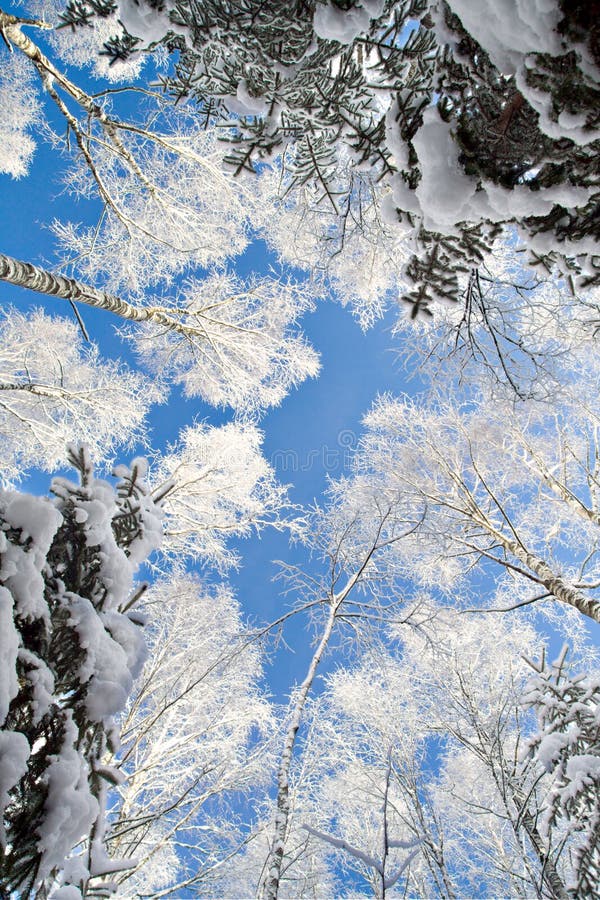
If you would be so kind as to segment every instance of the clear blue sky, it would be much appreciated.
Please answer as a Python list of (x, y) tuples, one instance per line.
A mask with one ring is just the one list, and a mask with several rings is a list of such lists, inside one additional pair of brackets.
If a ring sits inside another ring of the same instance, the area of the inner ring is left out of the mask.
[[(264, 452), (283, 483), (290, 485), (290, 498), (294, 503), (308, 504), (321, 500), (328, 476), (335, 477), (343, 472), (361, 429), (360, 420), (379, 392), (407, 390), (406, 380), (398, 362), (398, 345), (389, 331), (393, 320), (383, 321), (364, 334), (348, 311), (327, 297), (302, 321), (303, 329), (321, 357), (322, 370), (319, 378), (305, 382), (285, 399), (280, 407), (270, 410), (259, 423), (265, 434)], [(55, 262), (53, 237), (48, 227), (54, 218), (92, 223), (97, 220), (99, 204), (75, 202), (64, 190), (61, 180), (61, 156), (40, 138), (29, 176), (17, 181), (3, 175), (0, 197), (0, 248), (7, 254), (52, 268)], [(299, 550), (289, 547), (287, 535), (266, 529), (260, 535), (236, 544), (243, 563), (239, 570), (231, 573), (231, 580), (246, 613), (256, 621), (278, 618), (286, 602), (280, 595), (280, 585), (271, 582), (279, 567), (272, 560), (296, 558)], [(167, 404), (156, 408), (150, 422), (153, 448), (160, 449), (177, 438), (179, 428), (199, 417), (217, 425), (231, 418), (231, 412), (214, 409), (199, 401), (186, 401), (175, 387)], [(271, 673), (272, 689), (279, 699), (289, 691), (294, 677), (301, 677), (309, 648), (301, 620), (295, 620), (287, 627), (286, 638), (295, 655), (281, 654)], [(81, 306), (80, 311), (90, 335), (104, 355), (125, 359), (134, 364), (127, 347), (114, 333), (121, 321), (105, 312)], [(41, 305), (48, 313), (72, 316), (68, 303), (0, 283), (0, 301), (23, 309)], [(241, 275), (265, 270), (274, 262), (261, 242), (256, 242), (234, 263)], [(46, 492), (50, 478), (42, 473), (32, 473), (27, 483), (37, 492)]]

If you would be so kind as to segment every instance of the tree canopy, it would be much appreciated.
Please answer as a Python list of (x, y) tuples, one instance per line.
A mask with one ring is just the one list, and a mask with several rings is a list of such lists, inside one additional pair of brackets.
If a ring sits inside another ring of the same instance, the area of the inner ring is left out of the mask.
[(533, 5), (515, 0), (498, 10), (492, 1), (476, 8), (466, 0), (430, 3), (425, 0), (367, 0), (279, 3), (252, 2), (195, 4), (180, 0), (171, 6), (112, 0), (108, 2), (70, 2), (61, 23), (74, 29), (88, 26), (95, 16), (113, 21), (116, 30), (101, 50), (114, 65), (159, 49), (178, 54), (173, 73), (161, 79), (161, 88), (177, 101), (192, 99), (201, 121), (227, 126), (228, 161), (236, 174), (292, 150), (285, 167), (284, 191), (291, 196), (308, 183), (314, 186), (316, 202), (342, 218), (361, 203), (358, 183), (364, 179), (386, 186), (380, 199), (384, 218), (413, 231), (419, 251), (408, 258), (403, 271), (408, 284), (403, 299), (412, 304), (412, 315), (427, 309), (434, 299), (454, 297), (459, 272), (480, 262), (483, 250), (501, 225), (514, 222), (526, 238), (533, 263), (556, 259), (584, 285), (598, 282), (594, 248), (598, 238), (597, 127), (599, 54), (597, 28), (581, 4)]
[[(268, 0), (30, 0), (16, 11), (0, 9), (0, 173), (8, 186), (0, 224), (0, 804), (0, 896), (62, 900), (105, 897), (482, 897), (595, 898), (600, 877), (599, 596), (600, 454), (599, 444), (598, 105), (599, 40), (595, 6), (552, 0), (296, 0), (288, 5)], [(384, 390), (383, 354), (370, 358), (367, 332), (394, 349), (392, 389)], [(342, 328), (346, 306), (357, 321), (356, 344)]]

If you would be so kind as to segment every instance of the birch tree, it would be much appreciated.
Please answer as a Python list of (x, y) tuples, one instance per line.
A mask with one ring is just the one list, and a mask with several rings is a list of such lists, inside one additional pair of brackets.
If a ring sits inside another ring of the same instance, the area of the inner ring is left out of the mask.
[(418, 704), (426, 698), (391, 650), (381, 639), (365, 650), (354, 665), (349, 661), (327, 677), (309, 742), (305, 749), (305, 767), (317, 770), (312, 785), (301, 785), (294, 814), (319, 841), (340, 881), (335, 893), (341, 893), (344, 886), (367, 890), (370, 896), (449, 896), (457, 896), (456, 874), (447, 855), (449, 851), (435, 805), (429, 801), (429, 785), (437, 768), (436, 746)]
[[(398, 873), (396, 885), (389, 884), (389, 896), (571, 896), (577, 847), (596, 842), (593, 821), (581, 822), (582, 835), (567, 835), (558, 822), (546, 827), (548, 803), (565, 767), (554, 770), (547, 753), (558, 744), (549, 736), (546, 754), (547, 774), (529, 763), (527, 751), (537, 746), (535, 721), (525, 706), (523, 692), (532, 700), (531, 669), (522, 655), (540, 648), (540, 636), (527, 621), (497, 618), (491, 628), (488, 616), (466, 615), (444, 609), (431, 600), (421, 626), (392, 626), (392, 635), (399, 643), (368, 647), (356, 664), (342, 667), (327, 677), (302, 765), (313, 772), (312, 779), (299, 784), (293, 812), (324, 845), (334, 871), (343, 873), (334, 893), (368, 883), (374, 897), (382, 894), (382, 839), (391, 872)], [(395, 844), (413, 845), (401, 852), (394, 866)], [(591, 780), (587, 797), (594, 794)]]
[[(368, 834), (364, 836), (378, 846), (378, 852), (373, 853), (352, 844), (345, 839), (319, 830), (309, 825), (303, 826), (310, 834), (330, 847), (338, 849), (351, 858), (351, 862), (346, 864), (350, 869), (354, 867), (363, 872), (370, 883), (375, 897), (385, 899), (400, 880), (419, 850), (413, 849), (422, 842), (421, 836), (399, 839), (394, 828), (396, 805), (391, 798), (392, 770), (392, 752), (388, 749), (387, 764), (383, 772), (373, 769), (362, 786), (360, 777), (351, 777), (352, 788), (356, 791), (362, 790), (368, 795), (371, 806), (371, 812), (376, 835)], [(396, 858), (398, 850), (404, 851), (404, 858), (400, 863)], [(377, 813), (380, 813), (380, 821), (377, 821)]]
[(202, 584), (195, 576), (184, 575), (154, 584), (144, 597), (143, 610), (149, 618), (148, 658), (120, 722), (121, 748), (114, 761), (122, 780), (113, 798), (106, 841), (113, 855), (130, 860), (132, 868), (117, 876), (122, 891), (162, 896), (193, 889), (209, 893), (221, 866), (245, 842), (235, 809), (245, 796), (264, 791), (271, 768), (268, 737), (275, 726), (272, 711), (261, 690), (261, 651), (241, 617), (240, 608), (227, 585), (211, 587)]
[(401, 494), (407, 510), (419, 511), (424, 520), (402, 547), (405, 564), (416, 579), (451, 590), (475, 567), (500, 566), (514, 577), (516, 584), (530, 583), (529, 603), (550, 598), (598, 621), (597, 579), (596, 448), (596, 411), (585, 402), (550, 411), (533, 406), (491, 405), (481, 396), (464, 409), (448, 394), (426, 404), (405, 399), (382, 398), (366, 418), (368, 429), (356, 465), (384, 493), (392, 489)]
[(457, 615), (440, 643), (429, 643), (425, 651), (417, 636), (407, 635), (408, 653), (425, 715), (429, 717), (434, 732), (449, 735), (440, 774), (432, 796), (445, 836), (445, 844), (457, 879), (466, 878), (474, 891), (484, 878), (489, 895), (505, 892), (518, 895), (567, 896), (562, 836), (538, 832), (539, 815), (545, 806), (547, 786), (537, 780), (537, 774), (519, 761), (520, 751), (534, 724), (523, 708), (522, 694), (530, 673), (522, 654), (532, 650), (541, 637), (523, 620), (495, 623), (492, 629), (486, 619)]
[[(114, 108), (128, 91), (111, 87), (93, 97), (56, 66), (23, 29), (46, 30), (46, 23), (0, 11), (0, 26), (7, 47), (38, 77), (42, 93), (52, 107), (58, 148), (73, 156), (73, 165), (65, 174), (68, 189), (83, 199), (92, 199), (98, 219), (90, 229), (64, 221), (53, 226), (64, 252), (61, 267), (84, 280), (77, 280), (1, 254), (0, 279), (64, 300), (87, 304), (114, 314), (135, 325), (132, 335), (141, 357), (182, 385), (187, 393), (214, 404), (255, 411), (280, 402), (290, 388), (318, 372), (317, 356), (298, 330), (298, 318), (313, 306), (314, 294), (309, 287), (271, 277), (242, 279), (221, 270), (205, 278), (198, 277), (199, 268), (221, 266), (247, 248), (252, 195), (241, 183), (222, 171), (222, 156), (213, 137), (186, 112), (173, 109), (157, 92), (140, 90), (133, 118), (124, 118)], [(13, 94), (21, 89), (19, 64), (7, 80)], [(29, 103), (30, 79), (23, 78), (23, 103)], [(183, 273), (192, 276), (186, 283), (173, 283)]]
[(4, 482), (19, 481), (25, 468), (38, 467), (52, 472), (63, 463), (66, 444), (78, 440), (85, 443), (91, 458), (108, 464), (115, 447), (122, 445), (130, 448), (145, 441), (145, 420), (152, 403), (161, 401), (163, 394), (159, 380), (153, 384), (141, 374), (113, 361), (101, 358), (95, 344), (85, 343), (76, 324), (65, 319), (48, 317), (40, 309), (26, 316), (9, 307), (0, 318), (0, 426), (4, 450), (0, 471)]
[(597, 333), (600, 297), (597, 287), (577, 292), (571, 280), (558, 277), (557, 273), (541, 269), (534, 271), (524, 263), (525, 247), (520, 245), (513, 233), (508, 232), (496, 243), (493, 256), (477, 269), (466, 273), (461, 281), (460, 302), (453, 306), (439, 307), (435, 317), (424, 323), (410, 323), (400, 316), (395, 324), (396, 335), (403, 344), (411, 340), (411, 348), (405, 363), (407, 369), (418, 368), (423, 378), (432, 384), (453, 380), (459, 390), (468, 394), (481, 388), (494, 399), (559, 403), (569, 394), (573, 397), (587, 388), (581, 373), (587, 371), (593, 382), (597, 359)]
[(276, 806), (269, 839), (269, 851), (260, 892), (266, 898), (278, 897), (285, 860), (291, 808), (290, 779), (299, 733), (322, 659), (337, 638), (340, 627), (347, 626), (350, 634), (359, 637), (371, 618), (377, 623), (389, 616), (398, 616), (403, 603), (401, 596), (393, 596), (399, 573), (395, 565), (394, 548), (417, 527), (401, 518), (393, 496), (377, 497), (367, 489), (347, 501), (334, 493), (327, 509), (318, 510), (306, 521), (305, 542), (322, 559), (322, 573), (315, 576), (292, 567), (283, 570), (302, 598), (295, 609), (281, 619), (301, 611), (310, 611), (313, 618), (316, 645), (303, 680), (294, 690), (286, 718), (276, 781)]
[(190, 283), (187, 296), (180, 298), (180, 305), (142, 307), (64, 276), (58, 276), (27, 263), (0, 254), (0, 278), (10, 283), (72, 302), (81, 302), (113, 313), (127, 321), (142, 325), (130, 334), (142, 358), (151, 362), (151, 367), (172, 377), (175, 382), (180, 382), (188, 396), (201, 396), (210, 403), (254, 410), (279, 403), (288, 390), (306, 378), (317, 374), (319, 368), (318, 357), (302, 336), (294, 333), (293, 322), (312, 305), (311, 293), (292, 284), (281, 285), (270, 279), (245, 285), (232, 276), (217, 276), (205, 283)]
[[(148, 286), (186, 269), (219, 262), (242, 251), (246, 245), (246, 197), (243, 188), (221, 172), (211, 140), (183, 114), (179, 116), (160, 103), (160, 94), (142, 92), (136, 120), (128, 121), (113, 110), (121, 95), (111, 87), (97, 96), (91, 96), (58, 67), (23, 29), (41, 34), (51, 26), (41, 20), (23, 18), (1, 11), (0, 23), (7, 47), (29, 63), (62, 129), (68, 128), (77, 151), (67, 177), (71, 189), (80, 196), (97, 194), (102, 204), (98, 227), (89, 234), (89, 251), (93, 249), (95, 235), (100, 253), (88, 263), (94, 275), (104, 263), (104, 277), (114, 267), (113, 284), (118, 291), (123, 285), (136, 287), (141, 272)], [(81, 237), (74, 255), (85, 247)], [(59, 146), (64, 141), (57, 135)]]

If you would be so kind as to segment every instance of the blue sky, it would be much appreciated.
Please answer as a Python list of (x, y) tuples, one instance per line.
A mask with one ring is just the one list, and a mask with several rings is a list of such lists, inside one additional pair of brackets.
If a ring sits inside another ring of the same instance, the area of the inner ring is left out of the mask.
[[(348, 311), (330, 298), (323, 298), (314, 312), (305, 315), (301, 327), (321, 357), (321, 374), (293, 391), (279, 407), (269, 410), (259, 424), (265, 434), (264, 453), (276, 470), (281, 482), (288, 485), (291, 502), (304, 505), (321, 500), (329, 478), (343, 473), (361, 431), (361, 419), (379, 392), (408, 390), (407, 380), (398, 361), (398, 343), (391, 333), (392, 315), (364, 333)], [(16, 181), (4, 175), (0, 197), (0, 246), (6, 254), (52, 268), (55, 262), (53, 237), (48, 227), (54, 218), (94, 223), (100, 207), (95, 203), (78, 203), (63, 190), (60, 155), (41, 138), (28, 177)], [(298, 559), (299, 549), (288, 545), (288, 534), (266, 529), (256, 536), (236, 543), (242, 560), (240, 568), (229, 576), (246, 613), (254, 622), (277, 618), (286, 606), (279, 583), (271, 581), (280, 569), (274, 561)], [(185, 400), (175, 386), (167, 404), (155, 407), (150, 422), (152, 449), (161, 449), (177, 439), (179, 429), (197, 418), (217, 425), (232, 418), (231, 411), (215, 409), (197, 400)], [(310, 647), (300, 618), (286, 626), (286, 640), (294, 654), (281, 653), (268, 677), (275, 697), (283, 700), (296, 678), (301, 677)], [(102, 355), (125, 359), (135, 365), (127, 346), (114, 333), (121, 320), (103, 311), (80, 306), (80, 312), (92, 340), (99, 344)], [(69, 317), (72, 313), (66, 302), (0, 283), (0, 301), (24, 309), (39, 305), (47, 312)], [(261, 242), (255, 242), (233, 264), (241, 275), (265, 271), (276, 262)], [(32, 471), (26, 483), (35, 492), (46, 492), (50, 476)]]

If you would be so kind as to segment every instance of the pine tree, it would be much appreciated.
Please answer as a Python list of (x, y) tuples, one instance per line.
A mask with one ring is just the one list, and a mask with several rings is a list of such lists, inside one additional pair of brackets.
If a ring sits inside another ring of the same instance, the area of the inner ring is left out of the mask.
[(536, 710), (538, 717), (538, 733), (529, 740), (528, 757), (536, 762), (541, 770), (550, 773), (551, 787), (548, 793), (548, 805), (541, 824), (544, 830), (562, 824), (567, 837), (575, 837), (575, 846), (570, 850), (572, 869), (572, 895), (579, 898), (596, 898), (600, 874), (600, 679), (586, 674), (574, 675), (566, 661), (567, 651), (565, 647), (558, 659), (549, 665), (543, 657), (539, 665), (532, 664), (535, 672), (526, 690), (525, 701)]
[(161, 541), (161, 518), (144, 482), (145, 465), (142, 459), (118, 468), (117, 488), (95, 478), (90, 460), (84, 449), (70, 448), (69, 460), (79, 474), (79, 485), (59, 477), (52, 482), (53, 501), (7, 490), (0, 495), (2, 582), (0, 597), (2, 621), (2, 696), (0, 742), (0, 802), (4, 815), (1, 833), (0, 884), (4, 895), (45, 897), (52, 888), (63, 883), (86, 891), (89, 879), (120, 868), (118, 861), (108, 859), (104, 846), (104, 796), (108, 785), (118, 779), (117, 772), (102, 765), (106, 752), (119, 747), (115, 716), (122, 710), (144, 658), (144, 640), (134, 604), (142, 589), (134, 589), (133, 574), (138, 565)]

